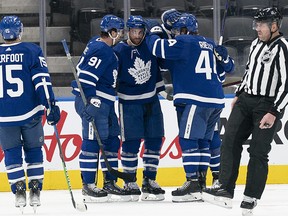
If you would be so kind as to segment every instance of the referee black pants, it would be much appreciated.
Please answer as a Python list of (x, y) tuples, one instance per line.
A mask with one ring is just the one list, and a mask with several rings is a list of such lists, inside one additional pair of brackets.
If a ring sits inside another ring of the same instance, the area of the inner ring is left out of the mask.
[(262, 118), (270, 109), (273, 106), (274, 98), (271, 98), (259, 96), (252, 96), (246, 93), (242, 93), (239, 97), (230, 115), (227, 123), (225, 127), (225, 132), (221, 149), (220, 175), (219, 177), (221, 182), (225, 189), (233, 195), (238, 175), (241, 156), (243, 148), (242, 146), (251, 134), (252, 138), (248, 148), (249, 158), (244, 195), (260, 199), (265, 187), (268, 173), (268, 154), (271, 149), (271, 143), (280, 119), (276, 119), (272, 128), (268, 129), (260, 129), (259, 126)]

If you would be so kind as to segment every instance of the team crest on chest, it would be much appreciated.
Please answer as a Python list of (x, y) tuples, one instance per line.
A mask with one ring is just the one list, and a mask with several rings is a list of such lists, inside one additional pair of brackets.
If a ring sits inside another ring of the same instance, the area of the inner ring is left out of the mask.
[(150, 72), (151, 66), (151, 60), (149, 60), (145, 65), (145, 62), (141, 59), (137, 57), (136, 58), (133, 65), (135, 67), (133, 68), (129, 68), (128, 71), (130, 75), (132, 75), (135, 80), (135, 83), (138, 84), (142, 84), (146, 82), (150, 79), (151, 75), (151, 70)]
[(269, 63), (273, 58), (272, 57), (274, 53), (272, 51), (268, 50), (266, 50), (263, 54), (261, 58), (261, 63), (262, 61), (265, 65), (265, 63)]

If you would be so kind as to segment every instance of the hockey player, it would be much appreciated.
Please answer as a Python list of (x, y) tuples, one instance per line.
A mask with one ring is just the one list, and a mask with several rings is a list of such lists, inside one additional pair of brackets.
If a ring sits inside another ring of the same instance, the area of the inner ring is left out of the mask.
[(208, 189), (203, 193), (205, 200), (230, 208), (232, 207), (232, 201), (237, 180), (243, 146), (246, 140), (252, 135), (248, 148), (249, 158), (246, 183), (243, 200), (240, 205), (243, 216), (252, 215), (253, 211), (262, 195), (265, 187), (268, 174), (268, 169), (269, 153), (271, 150), (271, 143), (275, 134), (287, 104), (288, 84), (287, 74), (288, 62), (288, 46), (287, 42), (280, 31), (282, 20), (282, 16), (278, 8), (267, 8), (259, 9), (254, 16), (253, 29), (257, 31), (258, 36), (251, 44), (249, 57), (241, 83), (236, 90), (236, 95), (232, 102), (232, 110), (225, 128), (225, 132), (221, 149), (220, 175), (219, 176), (220, 187), (212, 189)]
[[(222, 46), (216, 46), (213, 41), (202, 36), (198, 35), (198, 26), (196, 18), (191, 14), (182, 14), (180, 18), (173, 24), (172, 31), (176, 39), (162, 39), (155, 35), (151, 35), (149, 42), (149, 48), (155, 56), (165, 59), (169, 63), (172, 76), (174, 91), (174, 104), (176, 108), (179, 130), (179, 140), (182, 152), (182, 159), (187, 181), (183, 185), (183, 186), (172, 192), (172, 202), (184, 202), (201, 200), (201, 189), (198, 180), (199, 165), (205, 166), (206, 171), (209, 164), (210, 158), (209, 142), (211, 141), (215, 125), (219, 118), (224, 105), (224, 95), (221, 82), (218, 76), (215, 63), (220, 64), (226, 72), (231, 72), (234, 67), (233, 61), (229, 56), (226, 49)], [(161, 30), (153, 29), (155, 31), (150, 34), (161, 33)]]
[[(146, 20), (146, 24), (149, 30), (154, 27), (161, 26), (162, 30), (161, 38), (170, 39), (175, 38), (171, 31), (173, 24), (178, 20), (181, 15), (181, 13), (175, 9), (170, 9), (165, 11), (164, 11), (161, 17), (162, 24), (160, 25), (156, 20), (150, 19)], [(212, 140), (210, 146), (211, 157), (209, 166), (212, 173), (213, 178), (212, 185), (216, 185), (218, 181), (219, 176), (220, 158), (220, 147), (221, 143), (219, 127), (220, 125), (220, 120), (216, 124), (215, 129)], [(206, 178), (207, 172), (205, 166), (203, 167), (200, 166), (198, 174), (199, 178), (199, 182), (201, 189), (206, 188)], [(170, 71), (165, 68), (161, 68), (162, 75), (166, 88), (171, 86), (173, 90), (173, 87), (171, 84), (171, 78)], [(222, 67), (218, 64), (216, 68), (218, 76), (222, 83), (225, 81), (225, 72)], [(174, 97), (171, 94), (170, 97)]]
[[(155, 182), (159, 162), (162, 139), (164, 132), (163, 116), (157, 93), (165, 90), (164, 83), (162, 79), (156, 57), (152, 55), (147, 46), (145, 39), (146, 31), (145, 22), (141, 16), (130, 16), (126, 24), (128, 31), (128, 40), (117, 44), (114, 49), (119, 59), (118, 88), (117, 88), (119, 100), (119, 110), (121, 130), (122, 145), (121, 160), (124, 172), (130, 173), (136, 176), (138, 164), (138, 156), (141, 140), (144, 139), (143, 167), (144, 165), (142, 188), (142, 195), (141, 200), (164, 200), (165, 191)], [(124, 188), (132, 193), (133, 201), (138, 201), (141, 192), (136, 182), (125, 182)]]
[(42, 123), (42, 116), (44, 113), (44, 106), (48, 109), (48, 104), (45, 95), (42, 79), (44, 76), (48, 84), (48, 88), (52, 105), (51, 110), (46, 111), (47, 119), (48, 124), (56, 125), (60, 118), (60, 112), (59, 108), (55, 103), (54, 95), (52, 90), (51, 81), (46, 62), (40, 47), (32, 43), (21, 42), (21, 38), (23, 31), (23, 25), (17, 16), (5, 16), (0, 23), (0, 31), (5, 43), (0, 46), (0, 74), (1, 78), (0, 87), (0, 143), (5, 155), (5, 165), (7, 172), (8, 180), (12, 191), (15, 195), (15, 206), (23, 209), (26, 205), (26, 182), (25, 171), (23, 167), (22, 151), (24, 151), (24, 156), (27, 167), (27, 174), (29, 193), (29, 204), (35, 208), (40, 205), (40, 192), (42, 189), (44, 174), (42, 147), (44, 143), (44, 133)]
[(115, 201), (127, 201), (131, 200), (130, 193), (116, 185), (117, 178), (108, 172), (104, 162), (101, 163), (104, 174), (104, 183), (103, 190), (96, 187), (95, 182), (97, 178), (97, 174), (99, 159), (99, 147), (90, 121), (94, 121), (104, 147), (105, 152), (112, 168), (118, 169), (118, 152), (120, 145), (118, 120), (114, 108), (114, 103), (116, 99), (116, 93), (115, 91), (118, 65), (116, 56), (111, 47), (119, 42), (123, 38), (124, 21), (116, 16), (112, 15), (107, 15), (102, 18), (100, 25), (101, 31), (100, 37), (96, 36), (89, 41), (78, 63), (77, 68), (79, 79), (82, 85), (83, 90), (89, 104), (85, 107), (75, 81), (71, 83), (74, 88), (73, 93), (76, 94), (75, 103), (75, 108), (82, 120), (82, 134), (83, 140), (79, 159), (81, 175), (83, 183), (82, 193), (84, 197), (84, 202), (96, 202)]

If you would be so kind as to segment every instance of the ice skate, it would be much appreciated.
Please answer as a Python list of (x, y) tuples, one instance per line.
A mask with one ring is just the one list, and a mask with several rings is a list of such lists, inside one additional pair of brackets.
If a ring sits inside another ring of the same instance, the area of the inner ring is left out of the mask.
[(221, 188), (219, 184), (217, 184), (219, 185), (214, 187), (216, 188), (208, 188), (203, 190), (202, 193), (202, 199), (205, 201), (222, 207), (231, 209), (232, 207), (232, 200), (233, 196), (229, 192), (222, 188)]
[(252, 198), (247, 196), (244, 196), (244, 198), (242, 202), (241, 203), (240, 208), (242, 208), (242, 216), (253, 216), (253, 210), (257, 205), (257, 200), (256, 198)]
[(107, 192), (108, 194), (108, 202), (125, 202), (130, 201), (132, 200), (130, 191), (125, 190), (119, 187), (114, 180), (105, 180), (103, 190)]
[(40, 190), (38, 186), (39, 186), (39, 181), (37, 180), (31, 180), (31, 182), (29, 183), (31, 186), (29, 194), (29, 198), (30, 206), (32, 206), (34, 211), (35, 214), (36, 212), (37, 207), (41, 205), (40, 198)]
[(141, 196), (141, 192), (139, 187), (136, 182), (129, 182), (124, 185), (124, 189), (130, 192), (132, 200), (133, 201), (138, 201), (139, 199), (140, 194)]
[(23, 214), (24, 208), (26, 205), (26, 194), (25, 183), (24, 181), (20, 181), (16, 183), (16, 187), (15, 200), (15, 207), (20, 208), (21, 213)]
[(189, 180), (185, 182), (182, 187), (175, 189), (177, 190), (172, 191), (172, 202), (189, 202), (202, 201), (201, 196), (201, 188), (199, 184), (198, 180)]
[(165, 190), (164, 190), (159, 186), (155, 180), (152, 180), (146, 177), (143, 179), (142, 188), (142, 194), (143, 192), (141, 199), (143, 201), (161, 201), (165, 199), (164, 194), (165, 194)]
[(107, 192), (101, 189), (97, 188), (95, 184), (84, 184), (82, 189), (83, 201), (86, 203), (94, 203), (107, 202), (108, 200), (108, 196)]

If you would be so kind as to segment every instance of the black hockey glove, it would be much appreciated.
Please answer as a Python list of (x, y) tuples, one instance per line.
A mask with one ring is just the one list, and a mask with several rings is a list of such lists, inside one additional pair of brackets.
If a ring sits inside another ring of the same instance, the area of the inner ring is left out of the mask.
[(83, 113), (83, 117), (89, 122), (91, 122), (95, 119), (94, 118), (97, 114), (99, 107), (100, 109), (101, 104), (101, 100), (98, 98), (91, 98), (89, 104), (87, 104), (85, 109)]
[(52, 102), (51, 103), (51, 109), (48, 108), (46, 111), (47, 124), (48, 123), (50, 125), (55, 125), (59, 122), (60, 118), (60, 111), (59, 107), (55, 104), (55, 101), (54, 101)]

